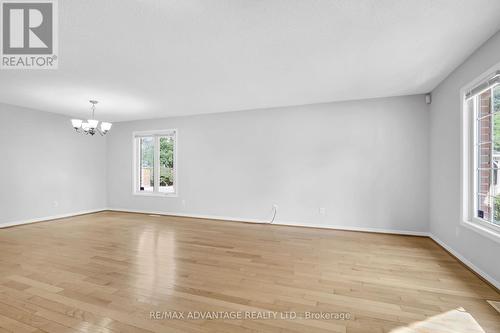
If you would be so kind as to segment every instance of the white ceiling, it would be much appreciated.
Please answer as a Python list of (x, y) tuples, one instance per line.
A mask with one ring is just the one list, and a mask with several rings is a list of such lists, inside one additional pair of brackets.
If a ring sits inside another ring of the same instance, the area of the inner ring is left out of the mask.
[(218, 112), (422, 93), (429, 92), (479, 46), (500, 29), (500, 1), (494, 0), (211, 0), (59, 0), (60, 61), (58, 70), (0, 70), (0, 102), (82, 117), (88, 116), (89, 98), (98, 99), (97, 118), (101, 120), (116, 121)]

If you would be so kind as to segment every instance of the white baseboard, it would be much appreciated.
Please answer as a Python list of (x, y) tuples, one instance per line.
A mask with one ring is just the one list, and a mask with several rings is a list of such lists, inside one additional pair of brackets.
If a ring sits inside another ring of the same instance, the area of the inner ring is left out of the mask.
[(500, 314), (500, 302), (496, 301), (492, 301), (488, 300), (487, 302)]
[(87, 210), (69, 213), (42, 217), (23, 220), (6, 222), (0, 223), (0, 229), (3, 228), (33, 223), (39, 222), (43, 222), (47, 221), (54, 220), (71, 217), (81, 215), (89, 214), (107, 210), (107, 208), (100, 208), (102, 209), (97, 209)]
[[(313, 223), (309, 223), (286, 221), (274, 221), (274, 225), (307, 227), (312, 228), (321, 228), (337, 230), (354, 231), (395, 234), (417, 236), (426, 236), (431, 238), (461, 261), (463, 263), (498, 289), (500, 289), (500, 282), (495, 279), (474, 265), (462, 255), (454, 250), (434, 235), (427, 232), (377, 228), (371, 228), (351, 226), (327, 225)], [(194, 214), (149, 211), (141, 210), (134, 210), (122, 208), (101, 208), (51, 216), (18, 221), (0, 223), (0, 229), (2, 228), (38, 222), (54, 220), (104, 211), (113, 211), (145, 214), (171, 216), (219, 220), (222, 221), (239, 222), (267, 224), (269, 222), (256, 219), (222, 216)]]
[(433, 240), (444, 248), (463, 263), (476, 273), (482, 277), (498, 289), (500, 290), (500, 282), (495, 279), (488, 274), (483, 271), (476, 266), (462, 255), (450, 247), (436, 236), (430, 233), (429, 237), (433, 239)]
[(274, 223), (276, 225), (295, 226), (315, 228), (321, 228), (337, 230), (350, 231), (368, 232), (373, 233), (378, 233), (393, 234), (415, 236), (429, 236), (429, 232), (416, 231), (412, 231), (396, 229), (376, 228), (349, 226), (334, 225), (328, 224), (307, 223), (291, 221), (279, 221)]
[[(370, 228), (351, 226), (343, 226), (324, 224), (310, 223), (287, 221), (276, 221), (272, 224), (274, 225), (293, 226), (315, 228), (319, 228), (339, 230), (350, 231), (370, 232), (377, 233), (385, 233), (416, 236), (429, 236), (428, 232), (410, 231), (394, 229)], [(223, 221), (237, 222), (256, 223), (267, 224), (270, 222), (256, 219), (236, 217), (221, 216), (197, 214), (192, 214), (168, 212), (163, 212), (139, 210), (134, 210), (123, 208), (109, 208), (110, 211), (116, 211), (155, 215), (172, 216), (183, 217), (218, 220)]]
[[(460, 254), (448, 246), (435, 236), (428, 232), (416, 231), (411, 231), (395, 229), (371, 228), (350, 226), (328, 225), (313, 223), (309, 223), (286, 221), (275, 221), (272, 225), (295, 226), (314, 228), (321, 228), (337, 230), (353, 231), (395, 234), (404, 235), (429, 237), (435, 241), (452, 254), (463, 263), (498, 289), (500, 289), (500, 283), (495, 279), (477, 267)], [(265, 224), (269, 223), (266, 221), (236, 217), (221, 216), (179, 213), (138, 210), (134, 210), (122, 208), (107, 208), (111, 211), (117, 211), (135, 213), (156, 215), (171, 216), (185, 217), (205, 219), (211, 219), (223, 221), (243, 222), (252, 223), (260, 223)]]
[(253, 223), (268, 224), (268, 221), (247, 218), (233, 217), (213, 215), (193, 214), (189, 213), (165, 212), (154, 211), (138, 210), (123, 208), (108, 208), (109, 211), (132, 213), (144, 214), (153, 215), (170, 216), (191, 218), (208, 219), (218, 220), (226, 222), (238, 222)]

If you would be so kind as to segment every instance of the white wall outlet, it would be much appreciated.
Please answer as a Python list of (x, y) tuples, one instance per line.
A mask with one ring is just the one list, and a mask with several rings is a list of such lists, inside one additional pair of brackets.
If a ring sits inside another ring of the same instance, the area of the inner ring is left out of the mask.
[(324, 207), (320, 207), (319, 209), (319, 213), (320, 215), (325, 216), (326, 214), (326, 208)]
[(59, 202), (57, 201), (53, 201), (53, 207), (56, 208), (59, 206)]
[(278, 210), (278, 205), (276, 204), (274, 204), (272, 205), (273, 209)]

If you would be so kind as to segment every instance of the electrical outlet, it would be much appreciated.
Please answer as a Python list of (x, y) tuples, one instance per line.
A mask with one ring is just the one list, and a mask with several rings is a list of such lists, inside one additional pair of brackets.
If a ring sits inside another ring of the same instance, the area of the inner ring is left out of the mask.
[(274, 204), (272, 205), (273, 209), (278, 210), (278, 205), (276, 204)]
[(327, 215), (326, 214), (326, 208), (322, 207), (320, 207), (319, 210), (319, 214), (323, 216)]
[(53, 207), (56, 208), (59, 206), (59, 202), (57, 201), (53, 201)]

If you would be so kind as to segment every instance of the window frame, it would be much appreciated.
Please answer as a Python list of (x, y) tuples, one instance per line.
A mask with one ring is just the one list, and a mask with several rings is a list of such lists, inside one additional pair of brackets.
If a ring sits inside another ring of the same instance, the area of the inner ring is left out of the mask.
[(462, 216), (461, 221), (461, 225), (497, 242), (500, 242), (500, 227), (483, 219), (476, 217), (477, 205), (476, 195), (477, 183), (477, 166), (476, 145), (478, 141), (476, 119), (475, 114), (477, 100), (474, 99), (474, 107), (469, 111), (467, 94), (470, 90), (485, 81), (500, 69), (500, 63), (492, 67), (465, 86), (460, 90), (461, 130), (461, 176), (461, 200), (461, 210)]
[[(132, 163), (132, 194), (137, 196), (156, 197), (178, 197), (179, 190), (178, 161), (178, 129), (166, 129), (163, 130), (136, 131), (132, 133), (132, 145), (133, 149), (132, 154), (133, 154)], [(173, 136), (174, 140), (174, 159), (173, 163), (174, 193), (159, 192), (160, 174), (160, 155), (159, 151), (160, 143), (160, 138), (165, 136)], [(141, 137), (154, 137), (154, 171), (153, 192), (139, 191), (140, 179), (139, 181), (140, 167), (140, 148), (138, 144), (138, 139)]]

